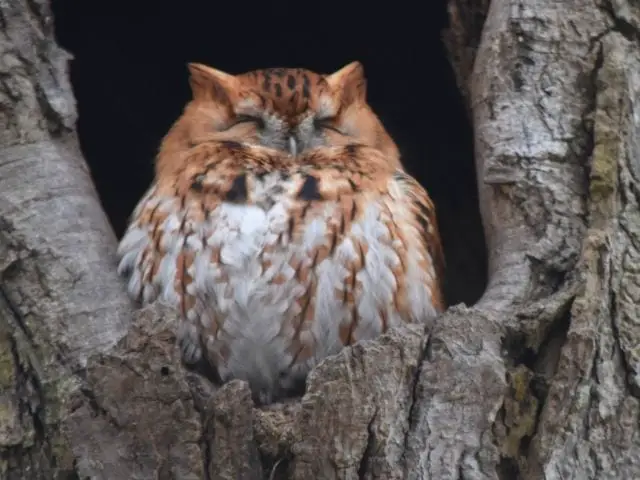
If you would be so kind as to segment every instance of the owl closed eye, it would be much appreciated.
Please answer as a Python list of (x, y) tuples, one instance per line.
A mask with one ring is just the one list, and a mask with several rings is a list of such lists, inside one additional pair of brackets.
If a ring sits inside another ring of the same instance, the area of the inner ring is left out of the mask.
[(385, 130), (381, 122), (366, 102), (366, 83), (360, 62), (354, 62), (332, 74), (324, 75), (302, 69), (273, 68), (253, 71), (234, 76), (201, 64), (189, 64), (194, 99), (186, 109), (191, 122), (187, 125), (178, 125), (174, 128), (183, 130), (183, 139), (195, 141), (205, 137), (212, 141), (219, 140), (231, 140), (278, 149), (296, 155), (318, 146), (336, 146), (355, 143), (374, 147), (385, 153), (392, 162), (398, 162), (399, 154), (396, 146)]

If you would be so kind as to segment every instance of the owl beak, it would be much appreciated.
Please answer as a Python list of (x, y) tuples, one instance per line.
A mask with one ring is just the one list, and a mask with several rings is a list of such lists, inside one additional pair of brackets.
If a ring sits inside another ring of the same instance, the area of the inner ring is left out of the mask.
[(297, 154), (298, 148), (296, 140), (294, 136), (290, 136), (288, 140), (288, 147), (289, 151), (292, 156), (296, 156)]

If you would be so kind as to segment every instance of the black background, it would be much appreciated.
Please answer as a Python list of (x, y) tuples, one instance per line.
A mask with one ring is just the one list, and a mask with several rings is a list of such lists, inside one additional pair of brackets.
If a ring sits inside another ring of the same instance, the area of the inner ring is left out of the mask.
[(186, 62), (202, 62), (232, 74), (263, 67), (303, 67), (323, 73), (331, 72), (356, 59), (363, 63), (368, 80), (368, 100), (399, 145), (407, 170), (420, 180), (436, 203), (447, 262), (447, 296), (450, 303), (473, 303), (484, 290), (486, 271), (485, 249), (478, 210), (471, 130), (441, 38), (441, 31), (448, 24), (444, 1), (416, 2), (414, 7), (393, 13), (387, 8), (373, 9), (372, 4), (276, 3), (241, 3), (228, 7), (212, 1), (189, 1), (148, 3), (100, 2), (57, 0), (53, 2), (57, 41), (75, 56), (71, 64), (71, 78), (78, 105), (80, 142), (105, 209), (118, 236), (122, 234), (132, 209), (152, 180), (154, 155), (161, 139), (189, 99)]

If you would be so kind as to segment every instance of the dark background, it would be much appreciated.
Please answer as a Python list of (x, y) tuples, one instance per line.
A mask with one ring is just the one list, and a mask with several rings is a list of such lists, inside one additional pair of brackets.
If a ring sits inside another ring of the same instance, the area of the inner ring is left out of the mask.
[(155, 5), (132, 2), (93, 2), (73, 0), (53, 0), (57, 41), (75, 56), (71, 64), (71, 79), (78, 104), (80, 142), (104, 207), (118, 236), (123, 233), (129, 214), (152, 180), (154, 156), (160, 141), (190, 97), (187, 78), (186, 62), (201, 62), (232, 74), (265, 67), (302, 67), (327, 74), (354, 60), (362, 61), (368, 78), (368, 100), (400, 147), (406, 167), (425, 186), (436, 203), (447, 262), (447, 295), (449, 303), (473, 303), (484, 290), (486, 271), (485, 248), (478, 210), (471, 130), (440, 36), (447, 23), (445, 1), (416, 2), (412, 10), (405, 7), (397, 13), (365, 4), (338, 4), (340, 8), (318, 2), (278, 3), (238, 3), (236, 7), (210, 1), (159, 2)]

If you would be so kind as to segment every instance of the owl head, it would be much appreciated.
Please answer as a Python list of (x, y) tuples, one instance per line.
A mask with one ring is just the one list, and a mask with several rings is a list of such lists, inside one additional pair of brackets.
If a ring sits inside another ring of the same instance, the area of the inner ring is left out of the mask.
[(314, 147), (343, 145), (358, 143), (379, 149), (393, 162), (399, 162), (399, 150), (366, 100), (366, 82), (362, 65), (358, 62), (353, 62), (330, 74), (319, 74), (305, 69), (271, 68), (234, 75), (200, 64), (192, 63), (188, 65), (193, 98), (187, 105), (183, 114), (165, 140), (172, 142), (179, 149), (179, 142), (196, 143), (201, 141), (230, 140), (270, 147), (296, 155)]

